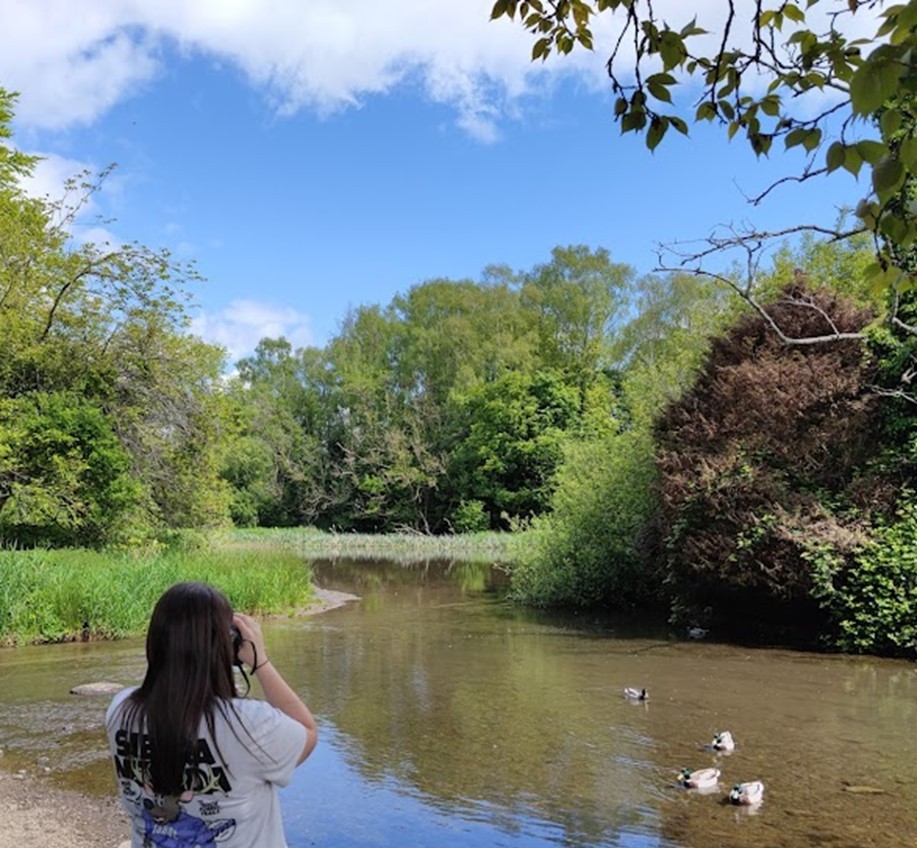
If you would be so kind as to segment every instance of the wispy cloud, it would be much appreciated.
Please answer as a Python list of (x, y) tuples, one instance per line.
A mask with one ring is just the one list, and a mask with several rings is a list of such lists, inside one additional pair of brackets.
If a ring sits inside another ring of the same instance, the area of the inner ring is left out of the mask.
[(296, 348), (308, 346), (315, 343), (308, 316), (291, 308), (277, 306), (252, 300), (235, 300), (218, 313), (201, 313), (192, 320), (190, 329), (192, 333), (209, 342), (217, 344), (226, 348), (231, 364), (252, 353), (261, 339), (284, 337)]

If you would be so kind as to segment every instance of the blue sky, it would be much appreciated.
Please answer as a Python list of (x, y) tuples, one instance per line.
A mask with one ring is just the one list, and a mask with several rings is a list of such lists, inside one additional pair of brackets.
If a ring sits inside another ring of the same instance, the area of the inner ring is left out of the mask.
[[(744, 199), (805, 162), (797, 151), (758, 161), (738, 137), (732, 144), (715, 127), (693, 127), (690, 140), (673, 135), (651, 155), (639, 136), (622, 136), (613, 121), (602, 69), (604, 50), (532, 67), (526, 33), (503, 22), (488, 23), (490, 0), (308, 0), (0, 0), (0, 86), (20, 92), (15, 141), (21, 148), (47, 156), (29, 190), (54, 195), (66, 175), (118, 163), (92, 210), (81, 219), (82, 236), (142, 242), (194, 260), (207, 281), (196, 288), (195, 332), (226, 346), (233, 358), (247, 354), (262, 335), (285, 335), (298, 345), (327, 343), (350, 306), (389, 302), (394, 295), (430, 278), (477, 279), (488, 264), (506, 264), (519, 271), (548, 260), (555, 245), (601, 246), (642, 273), (654, 269), (656, 243), (704, 237), (717, 225), (748, 221), (760, 228), (780, 228), (803, 220), (831, 223), (840, 204), (855, 203), (862, 189), (846, 174), (777, 192), (761, 207), (751, 208)], [(115, 219), (96, 230), (92, 214)], [(701, 15), (715, 0), (693, 6)]]

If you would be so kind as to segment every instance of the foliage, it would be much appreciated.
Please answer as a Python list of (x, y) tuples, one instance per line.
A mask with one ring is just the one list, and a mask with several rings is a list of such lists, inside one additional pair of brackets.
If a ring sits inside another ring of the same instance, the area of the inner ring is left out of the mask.
[(895, 520), (876, 529), (869, 541), (845, 556), (831, 545), (810, 545), (805, 554), (812, 567), (813, 595), (827, 613), (830, 625), (825, 641), (836, 649), (849, 652), (911, 656), (917, 644), (917, 500), (912, 492), (905, 492)]
[[(263, 339), (254, 355), (241, 361), (229, 389), (233, 426), (220, 474), (233, 489), (232, 514), (237, 522), (282, 526), (304, 523), (346, 531), (389, 532), (408, 529), (444, 533), (472, 519), (471, 503), (483, 501), (490, 528), (497, 528), (547, 509), (562, 443), (569, 432), (596, 433), (610, 430), (619, 401), (617, 379), (608, 371), (607, 334), (626, 307), (631, 269), (612, 263), (606, 250), (572, 246), (553, 250), (551, 260), (523, 273), (495, 266), (486, 270), (481, 281), (435, 279), (415, 286), (386, 305), (365, 305), (349, 311), (335, 337), (322, 349), (294, 350), (284, 339)], [(477, 514), (469, 526), (480, 527)]]
[(142, 487), (132, 478), (130, 458), (112, 430), (111, 422), (98, 407), (71, 393), (32, 392), (17, 398), (0, 399), (0, 541), (22, 544), (94, 545), (117, 540), (141, 499)]
[(223, 364), (222, 351), (187, 335), (186, 287), (199, 278), (193, 267), (175, 261), (168, 252), (133, 244), (118, 245), (78, 243), (70, 232), (104, 179), (81, 175), (70, 181), (61, 200), (32, 200), (21, 193), (16, 180), (29, 174), (36, 161), (6, 147), (14, 98), (0, 89), (0, 408), (4, 422), (0, 431), (0, 523), (5, 541), (21, 544), (99, 543), (145, 533), (152, 525), (218, 524), (227, 517), (229, 491), (217, 476), (225, 416), (217, 387)]
[(644, 569), (640, 554), (640, 537), (655, 508), (654, 485), (656, 477), (651, 434), (643, 428), (569, 444), (566, 459), (559, 471), (552, 512), (535, 520), (522, 543), (517, 546), (512, 582), (513, 595), (520, 601), (539, 606), (587, 606), (602, 603), (618, 608), (652, 601), (658, 581)]
[[(852, 548), (865, 537), (866, 526), (831, 506), (858, 504), (867, 511), (888, 509), (890, 496), (878, 481), (864, 470), (878, 452), (874, 423), (879, 400), (871, 390), (874, 371), (857, 339), (804, 347), (784, 347), (761, 316), (744, 316), (725, 337), (717, 338), (695, 387), (670, 408), (658, 427), (661, 505), (660, 530), (667, 555), (667, 580), (675, 601), (675, 616), (740, 627), (748, 624), (751, 611), (760, 622), (781, 623), (801, 608), (812, 612), (810, 573), (802, 555), (817, 539)], [(826, 291), (811, 292), (790, 286), (769, 309), (770, 315), (801, 336), (816, 334), (827, 321), (844, 332), (860, 328), (871, 316)]]
[(484, 502), (479, 500), (472, 499), (461, 501), (452, 514), (450, 522), (454, 532), (460, 534), (482, 532), (489, 529), (491, 521)]
[(491, 516), (490, 525), (497, 526), (512, 519), (540, 514), (548, 508), (556, 469), (562, 457), (565, 436), (578, 419), (578, 387), (566, 385), (559, 376), (551, 372), (540, 371), (528, 375), (510, 371), (492, 382), (481, 383), (455, 399), (459, 429), (448, 470), (451, 484), (473, 500), (479, 500)]
[[(566, 0), (558, 3), (539, 0), (495, 0), (491, 17), (516, 17), (535, 37), (532, 60), (545, 60), (552, 51), (567, 54), (578, 44), (593, 50), (592, 18), (607, 11), (621, 24), (607, 64), (615, 99), (614, 112), (623, 132), (644, 132), (648, 149), (655, 149), (670, 128), (687, 135), (689, 120), (722, 124), (730, 138), (741, 133), (757, 155), (768, 154), (776, 140), (822, 158), (820, 167), (812, 159), (797, 181), (844, 169), (856, 177), (864, 166), (870, 171), (872, 192), (856, 209), (861, 222), (877, 239), (877, 260), (869, 270), (876, 284), (890, 290), (914, 279), (882, 242), (908, 248), (917, 238), (917, 222), (909, 206), (893, 203), (902, 186), (917, 170), (916, 112), (910, 96), (901, 98), (876, 121), (877, 137), (861, 139), (853, 130), (858, 119), (871, 119), (896, 93), (917, 91), (917, 0), (884, 7), (881, 0), (791, 0), (767, 8), (758, 0), (748, 18), (738, 15), (735, 0), (718, 5), (716, 24), (699, 21), (694, 9), (687, 6), (680, 21), (662, 20), (654, 4), (637, 0)], [(691, 80), (701, 83), (696, 108), (679, 105), (678, 86)], [(879, 19), (871, 37), (855, 38), (857, 11), (861, 17), (878, 11)], [(899, 143), (895, 137), (903, 128), (907, 138)]]

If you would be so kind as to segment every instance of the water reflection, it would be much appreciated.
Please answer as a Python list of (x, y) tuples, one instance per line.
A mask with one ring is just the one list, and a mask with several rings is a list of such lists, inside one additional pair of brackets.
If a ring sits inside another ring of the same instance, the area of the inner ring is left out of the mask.
[[(418, 566), (337, 562), (315, 564), (319, 585), (357, 594), (362, 600), (313, 618), (265, 623), (273, 658), (318, 714), (324, 730), (321, 746), (283, 794), (291, 845), (360, 846), (644, 846), (904, 846), (917, 841), (914, 725), (917, 678), (910, 663), (739, 648), (710, 642), (676, 641), (646, 626), (629, 627), (594, 616), (558, 616), (521, 610), (502, 601), (505, 574), (483, 566), (430, 563)], [(66, 696), (69, 686), (92, 679), (138, 680), (143, 668), (142, 644), (135, 641), (110, 645), (79, 645), (0, 652), (0, 743), (17, 762), (33, 765), (50, 750), (56, 779), (94, 791), (111, 792), (112, 782), (99, 727), (103, 705)], [(721, 803), (732, 783), (758, 779), (766, 783), (765, 801), (756, 814)], [(682, 766), (721, 768), (721, 791), (710, 794), (685, 791), (675, 785)], [(717, 731), (729, 729), (736, 739), (736, 751), (726, 756), (704, 748)], [(622, 696), (625, 685), (646, 686), (650, 701), (631, 703)]]

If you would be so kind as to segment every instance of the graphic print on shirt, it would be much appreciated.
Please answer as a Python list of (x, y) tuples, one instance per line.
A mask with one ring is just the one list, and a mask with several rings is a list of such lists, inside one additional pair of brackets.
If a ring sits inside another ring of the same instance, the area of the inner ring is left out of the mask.
[[(237, 823), (231, 818), (218, 818), (220, 811), (219, 801), (211, 797), (205, 799), (200, 797), (229, 792), (232, 788), (225, 768), (215, 758), (206, 739), (199, 739), (194, 754), (188, 758), (183, 783), (189, 789), (179, 797), (158, 795), (152, 792), (147, 780), (150, 757), (149, 738), (144, 734), (119, 730), (116, 734), (115, 765), (122, 793), (126, 801), (137, 810), (143, 823), (143, 848), (208, 848), (231, 836)], [(185, 811), (184, 806), (194, 798), (198, 800), (199, 812), (207, 818), (198, 818)]]

